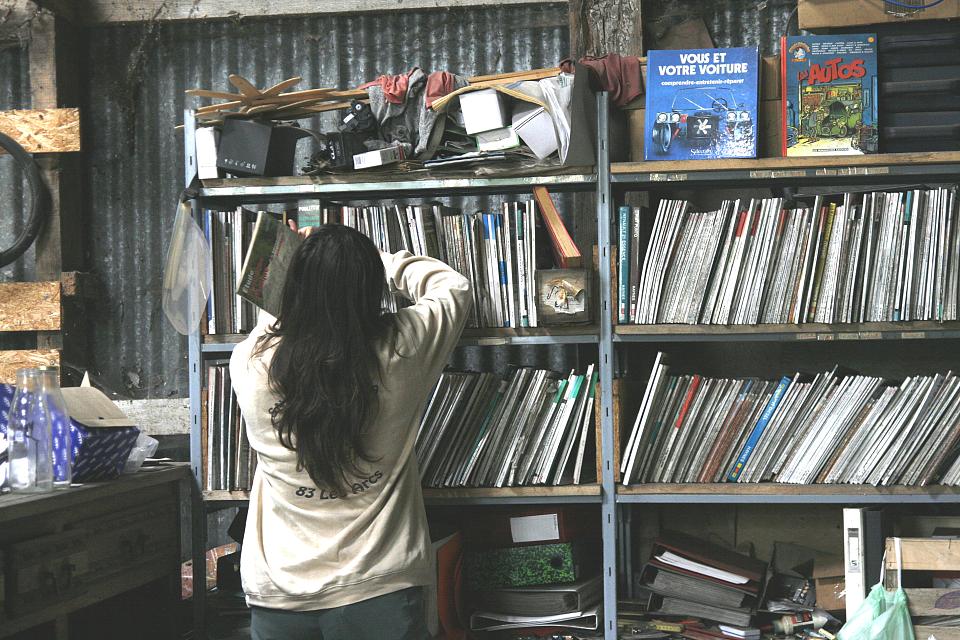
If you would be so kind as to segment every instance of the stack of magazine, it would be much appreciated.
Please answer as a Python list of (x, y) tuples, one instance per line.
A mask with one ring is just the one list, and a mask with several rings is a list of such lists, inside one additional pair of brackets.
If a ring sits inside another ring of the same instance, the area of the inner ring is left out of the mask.
[(595, 481), (591, 460), (595, 445), (593, 422), (597, 373), (591, 364), (582, 375), (572, 371), (566, 376), (544, 369), (513, 367), (503, 378), (493, 373), (444, 372), (430, 399), (418, 433), (416, 448), (423, 484), (431, 487), (548, 485), (591, 483)]
[(715, 378), (698, 375), (671, 375), (668, 355), (660, 353), (657, 357), (622, 459), (621, 470), (626, 484), (642, 482), (750, 482), (773, 481), (798, 484), (831, 483), (886, 485), (926, 485), (939, 480), (945, 484), (956, 484), (960, 475), (957, 446), (960, 441), (960, 380), (955, 373), (912, 376), (896, 381), (834, 369), (814, 375), (796, 373), (778, 380)]
[(686, 200), (661, 200), (646, 244), (641, 241), (642, 209), (620, 208), (618, 303), (620, 323), (749, 325), (768, 323), (848, 323), (894, 321), (957, 321), (960, 284), (960, 238), (956, 187), (858, 193), (811, 197), (809, 202), (789, 204), (781, 198), (726, 199), (717, 211), (695, 212)]
[(201, 442), (203, 453), (203, 490), (249, 490), (257, 464), (256, 454), (251, 448), (247, 439), (246, 428), (230, 379), (229, 365), (225, 363), (215, 363), (207, 367), (206, 401), (201, 429)]
[[(503, 203), (499, 212), (464, 213), (443, 205), (338, 206), (321, 208), (316, 213), (298, 212), (299, 224), (305, 226), (330, 223), (351, 226), (368, 236), (381, 251), (392, 253), (403, 250), (440, 259), (468, 278), (473, 286), (474, 304), (469, 325), (473, 327), (496, 328), (538, 327), (536, 277), (538, 246), (538, 224), (542, 224), (533, 199), (522, 202)], [(273, 244), (288, 234), (272, 228), (284, 224), (272, 214), (261, 212), (254, 233), (255, 239), (263, 236), (267, 241), (255, 243), (257, 255), (245, 262), (241, 281), (261, 282), (266, 279), (255, 272), (257, 268), (279, 261)], [(256, 291), (251, 295), (241, 287), (240, 293), (261, 304)], [(541, 245), (550, 244), (547, 234), (541, 231)], [(394, 310), (398, 303), (392, 300), (388, 305)], [(283, 274), (279, 274), (276, 281), (281, 283)]]

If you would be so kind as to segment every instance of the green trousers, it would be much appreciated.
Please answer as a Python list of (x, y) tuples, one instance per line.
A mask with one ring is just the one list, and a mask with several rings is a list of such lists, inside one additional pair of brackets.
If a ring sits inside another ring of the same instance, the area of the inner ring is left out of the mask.
[(252, 607), (251, 626), (251, 640), (427, 640), (422, 587), (412, 587), (341, 607), (304, 612)]

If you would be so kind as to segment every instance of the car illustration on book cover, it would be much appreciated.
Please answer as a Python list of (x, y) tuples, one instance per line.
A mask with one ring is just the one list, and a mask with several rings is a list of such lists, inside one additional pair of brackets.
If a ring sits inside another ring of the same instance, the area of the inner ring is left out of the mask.
[(741, 158), (756, 157), (757, 141), (758, 50), (754, 47), (720, 49), (668, 51), (649, 51), (645, 124), (648, 142), (645, 146), (645, 160)]
[(835, 36), (790, 36), (781, 39), (781, 76), (783, 91), (782, 151), (784, 156), (855, 155), (877, 152), (878, 129), (877, 106), (877, 59), (876, 36), (872, 34), (847, 34)]

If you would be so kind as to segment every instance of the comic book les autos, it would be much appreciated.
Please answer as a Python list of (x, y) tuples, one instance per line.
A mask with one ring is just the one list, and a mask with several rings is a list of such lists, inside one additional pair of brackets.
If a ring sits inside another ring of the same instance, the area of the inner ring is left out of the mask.
[(646, 102), (645, 129), (648, 141), (644, 148), (646, 160), (740, 158), (756, 157), (759, 50), (753, 47), (704, 50), (666, 51), (650, 51), (648, 55), (648, 88)]
[(781, 42), (781, 62), (783, 95), (783, 154), (789, 156), (835, 155), (851, 155), (877, 152), (878, 127), (877, 108), (877, 73), (876, 36), (872, 34), (834, 36), (800, 36), (783, 38)]

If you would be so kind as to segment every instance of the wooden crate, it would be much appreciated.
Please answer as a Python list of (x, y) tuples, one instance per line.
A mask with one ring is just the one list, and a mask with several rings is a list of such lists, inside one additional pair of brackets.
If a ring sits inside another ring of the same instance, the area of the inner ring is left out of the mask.
[[(903, 571), (953, 571), (960, 570), (960, 540), (923, 538), (901, 538), (901, 565)], [(909, 588), (904, 590), (907, 596), (909, 610), (911, 617), (924, 616), (953, 616), (960, 615), (960, 588), (939, 589), (935, 588)], [(941, 627), (914, 625), (916, 640), (927, 640), (932, 637), (938, 640), (960, 640), (960, 628)], [(894, 537), (886, 540), (886, 586), (896, 586), (897, 555)]]

